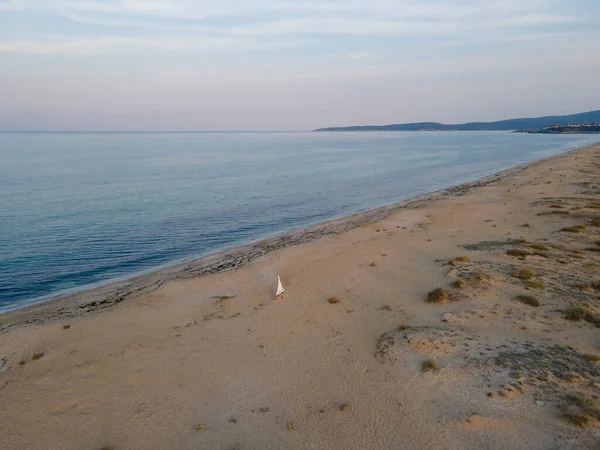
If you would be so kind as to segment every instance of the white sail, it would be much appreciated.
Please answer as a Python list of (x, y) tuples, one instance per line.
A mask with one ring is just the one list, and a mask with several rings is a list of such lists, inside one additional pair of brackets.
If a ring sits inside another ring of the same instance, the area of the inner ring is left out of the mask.
[(278, 284), (276, 296), (277, 297), (284, 293), (284, 289), (281, 282), (280, 277), (278, 274)]

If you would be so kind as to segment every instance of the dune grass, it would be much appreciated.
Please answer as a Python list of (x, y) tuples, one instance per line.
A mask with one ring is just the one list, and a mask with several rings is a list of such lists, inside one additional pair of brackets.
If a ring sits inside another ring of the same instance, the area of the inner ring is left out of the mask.
[(437, 364), (433, 359), (429, 358), (428, 359), (422, 362), (421, 369), (422, 372), (437, 370)]
[(479, 270), (475, 272), (471, 275), (469, 280), (473, 286), (481, 286), (488, 282), (490, 282), (494, 278), (490, 274), (484, 271)]
[(453, 287), (458, 289), (462, 289), (466, 286), (466, 282), (462, 279), (456, 279), (452, 284)]
[(37, 360), (41, 359), (44, 355), (44, 353), (42, 352), (38, 353), (36, 353), (32, 355), (31, 359), (33, 360)]
[(534, 280), (527, 283), (526, 284), (526, 288), (530, 290), (540, 290), (545, 288), (545, 284), (543, 282), (536, 280)]
[(535, 275), (535, 274), (532, 270), (528, 268), (525, 268), (521, 270), (516, 270), (511, 273), (511, 276), (523, 280), (528, 280), (532, 279)]
[(585, 308), (578, 306), (573, 306), (566, 310), (565, 313), (564, 318), (568, 320), (574, 321), (578, 321), (583, 320), (595, 325), (595, 326), (600, 327), (600, 315), (596, 314), (589, 310)]
[(217, 295), (212, 297), (219, 300), (226, 300), (230, 299), (235, 298), (235, 295), (230, 295), (227, 294), (223, 295)]
[(595, 400), (589, 396), (583, 393), (578, 393), (574, 394), (569, 394), (566, 398), (564, 403), (561, 408), (562, 414), (568, 421), (577, 426), (584, 427), (591, 425), (596, 421), (600, 421), (600, 408)]
[(470, 259), (466, 256), (458, 256), (460, 257), (456, 257), (449, 262), (450, 265), (453, 266), (460, 265), (458, 264), (465, 263), (469, 263), (470, 261)]
[(585, 354), (583, 355), (585, 359), (594, 364), (596, 364), (600, 362), (600, 355), (592, 354)]
[(330, 304), (336, 304), (341, 302), (341, 298), (340, 298), (336, 296), (333, 296), (329, 298), (328, 301)]
[(438, 304), (445, 303), (447, 302), (449, 298), (448, 294), (446, 290), (442, 288), (438, 288), (428, 293), (427, 297), (427, 301), (430, 303), (434, 303)]
[(530, 244), (529, 247), (535, 250), (542, 251), (544, 252), (549, 251), (548, 247), (545, 246), (541, 244)]
[(580, 233), (587, 228), (583, 225), (575, 225), (577, 226), (566, 227), (559, 230), (562, 232), (576, 233)]
[(520, 302), (533, 307), (538, 307), (541, 305), (540, 304), (536, 297), (529, 295), (520, 295), (515, 298)]
[(515, 257), (525, 257), (529, 255), (530, 254), (526, 251), (521, 249), (510, 249), (506, 251), (506, 253), (507, 255)]

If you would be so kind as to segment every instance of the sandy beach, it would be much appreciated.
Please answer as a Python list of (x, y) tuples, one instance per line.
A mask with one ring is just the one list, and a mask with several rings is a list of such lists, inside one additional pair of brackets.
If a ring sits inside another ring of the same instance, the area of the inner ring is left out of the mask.
[[(0, 315), (0, 373), (1, 447), (5, 449), (446, 449), (597, 449), (600, 439), (600, 211), (600, 145), (595, 145), (411, 200), (248, 245), (89, 291)], [(287, 292), (281, 300), (273, 301), (278, 273)]]

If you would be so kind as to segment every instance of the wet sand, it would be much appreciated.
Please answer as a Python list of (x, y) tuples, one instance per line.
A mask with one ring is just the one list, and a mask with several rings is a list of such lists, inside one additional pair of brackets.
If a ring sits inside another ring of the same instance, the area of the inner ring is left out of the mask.
[[(0, 408), (3, 412), (2, 448), (176, 448), (245, 449), (368, 448), (387, 449), (454, 448), (594, 448), (600, 440), (598, 424), (599, 367), (592, 356), (600, 354), (600, 284), (600, 206), (600, 147), (596, 145), (404, 202), (280, 236), (91, 291), (79, 293), (0, 316)], [(287, 291), (282, 301), (272, 302), (278, 272)], [(443, 287), (442, 303), (428, 303), (428, 292)], [(341, 301), (329, 304), (332, 295)]]

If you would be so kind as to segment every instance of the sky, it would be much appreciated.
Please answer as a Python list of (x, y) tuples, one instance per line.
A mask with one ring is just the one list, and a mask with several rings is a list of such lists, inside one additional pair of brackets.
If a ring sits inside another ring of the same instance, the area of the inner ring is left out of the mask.
[(574, 113), (600, 109), (600, 0), (0, 0), (0, 130), (309, 130), (317, 127), (433, 121), (448, 123)]

